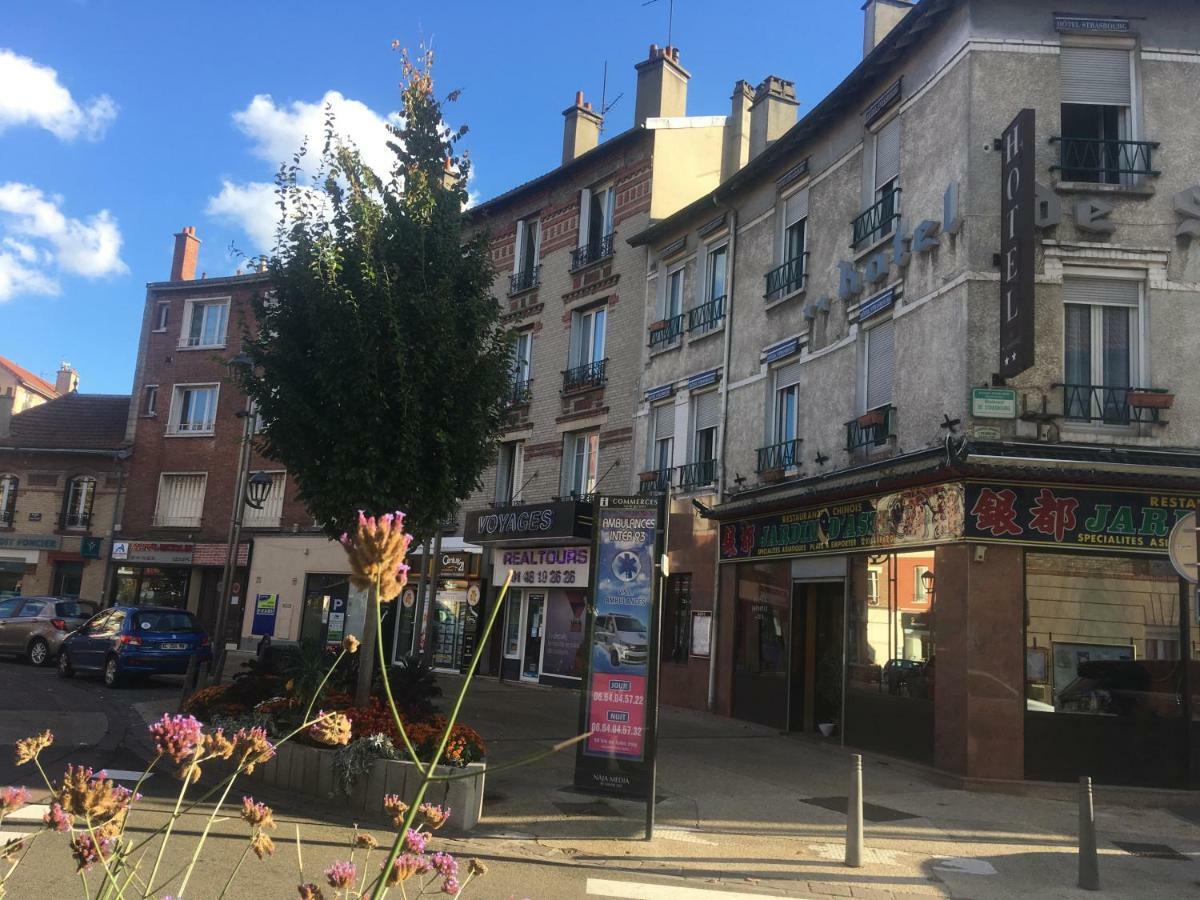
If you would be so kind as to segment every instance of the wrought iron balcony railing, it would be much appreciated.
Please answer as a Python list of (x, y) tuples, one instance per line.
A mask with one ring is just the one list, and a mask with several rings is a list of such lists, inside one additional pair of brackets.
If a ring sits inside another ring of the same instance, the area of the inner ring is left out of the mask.
[(717, 327), (723, 320), (725, 313), (725, 296), (722, 295), (692, 309), (687, 312), (688, 320), (687, 331), (704, 333)]
[(803, 252), (800, 256), (787, 261), (765, 274), (765, 280), (766, 284), (764, 298), (769, 301), (792, 293), (803, 287), (806, 266), (807, 252)]
[(1132, 423), (1159, 423), (1161, 411), (1168, 408), (1173, 398), (1164, 389), (1144, 389), (1128, 387), (1073, 384), (1057, 385), (1063, 389), (1063, 412), (1065, 420), (1079, 422), (1091, 422), (1108, 425), (1128, 425)]
[(590, 239), (588, 243), (573, 250), (571, 260), (571, 270), (573, 271), (613, 255), (614, 249), (616, 232), (614, 231), (601, 237)]
[(1153, 151), (1159, 147), (1159, 142), (1062, 137), (1051, 137), (1050, 142), (1059, 144), (1059, 162), (1050, 169), (1060, 171), (1064, 181), (1119, 184), (1123, 176), (1157, 176), (1161, 173), (1153, 167)]
[(678, 486), (683, 490), (710, 485), (715, 481), (716, 466), (717, 460), (714, 458), (688, 463), (678, 467)]
[(671, 467), (649, 471), (641, 473), (640, 477), (638, 493), (642, 495), (666, 493), (671, 488), (673, 471)]
[(763, 447), (757, 449), (757, 461), (756, 472), (761, 473), (767, 471), (793, 468), (799, 465), (802, 439), (795, 438)]
[(687, 314), (683, 313), (667, 318), (660, 324), (650, 330), (649, 335), (649, 345), (652, 350), (675, 344), (684, 330), (684, 324)]
[(608, 358), (574, 367), (563, 372), (563, 393), (602, 387), (606, 382), (606, 366)]
[(513, 273), (510, 277), (510, 284), (509, 295), (511, 296), (538, 286), (540, 284), (541, 264), (533, 267)]
[(508, 405), (513, 406), (529, 403), (531, 398), (531, 387), (532, 379), (515, 380), (511, 385), (507, 400)]
[(894, 409), (890, 404), (872, 410), (857, 418), (846, 423), (846, 449), (851, 452), (881, 446), (887, 443), (891, 433), (892, 417)]
[(8, 510), (0, 510), (0, 527), (11, 527), (13, 523), (15, 510), (10, 509)]
[(895, 221), (899, 216), (899, 206), (901, 189), (897, 187), (882, 196), (880, 200), (852, 220), (852, 249), (865, 244), (871, 244), (891, 234)]
[(81, 513), (69, 512), (63, 514), (61, 518), (63, 528), (75, 528), (80, 529), (89, 527), (91, 517), (91, 513)]

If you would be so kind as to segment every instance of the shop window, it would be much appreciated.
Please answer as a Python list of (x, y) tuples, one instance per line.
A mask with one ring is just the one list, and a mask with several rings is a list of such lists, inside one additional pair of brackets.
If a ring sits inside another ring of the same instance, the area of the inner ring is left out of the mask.
[(522, 620), (521, 611), (522, 606), (520, 594), (516, 592), (511, 592), (506, 605), (506, 619), (504, 637), (504, 655), (509, 658), (519, 658)]
[(761, 676), (776, 676), (782, 679), (787, 670), (790, 600), (790, 573), (768, 564), (750, 566), (738, 565), (737, 626), (734, 663), (735, 671)]
[(114, 605), (153, 605), (186, 608), (188, 592), (190, 570), (186, 568), (164, 568), (123, 566), (118, 568), (114, 580)]
[(692, 575), (688, 573), (672, 573), (667, 579), (663, 617), (662, 658), (667, 661), (677, 663), (687, 663), (689, 655), (689, 629), (692, 601)]
[(582, 678), (584, 666), (583, 634), (586, 610), (586, 592), (550, 589), (547, 600), (544, 645), (542, 651), (541, 674), (569, 678)]
[(58, 561), (54, 565), (51, 593), (56, 596), (76, 598), (80, 596), (82, 588), (83, 566), (82, 562), (70, 562)]

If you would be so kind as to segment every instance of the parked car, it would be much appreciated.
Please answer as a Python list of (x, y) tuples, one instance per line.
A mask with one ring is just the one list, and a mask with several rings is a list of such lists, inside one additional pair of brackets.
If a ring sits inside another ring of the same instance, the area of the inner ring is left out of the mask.
[(596, 623), (596, 644), (607, 651), (611, 663), (614, 667), (624, 665), (644, 665), (648, 659), (648, 638), (645, 624), (641, 620), (629, 615), (603, 615)]
[(119, 687), (128, 677), (185, 673), (193, 655), (200, 662), (209, 661), (212, 655), (210, 639), (190, 612), (170, 607), (114, 607), (101, 612), (64, 640), (58, 661), (58, 674), (67, 679), (76, 673), (93, 672), (102, 673), (106, 686)]
[(58, 654), (62, 643), (67, 634), (85, 623), (98, 609), (98, 603), (66, 597), (46, 596), (18, 596), (0, 600), (0, 654), (24, 657), (35, 666), (47, 665)]

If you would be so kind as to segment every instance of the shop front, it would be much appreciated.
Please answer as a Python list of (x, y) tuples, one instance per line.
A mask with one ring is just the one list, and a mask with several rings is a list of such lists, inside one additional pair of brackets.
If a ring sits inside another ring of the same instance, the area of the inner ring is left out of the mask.
[(63, 540), (59, 535), (36, 534), (26, 534), (10, 531), (0, 533), (0, 599), (28, 592), (32, 587), (31, 581), (38, 571), (39, 563), (43, 561), (42, 554), (59, 551)]
[(152, 605), (188, 608), (195, 543), (178, 542), (119, 540), (113, 543), (111, 553), (114, 569), (112, 595), (114, 605)]
[[(469, 665), (476, 649), (480, 618), (484, 611), (483, 594), (480, 583), (481, 556), (479, 548), (467, 545), (460, 539), (444, 539), (434, 561), (432, 604), (427, 616), (423, 635), (418, 638), (418, 643), (427, 642), (430, 664), (439, 671), (462, 672)], [(421, 570), (424, 555), (417, 553), (410, 556), (410, 583), (401, 594), (395, 651), (397, 658), (413, 650), (415, 614), (419, 581), (413, 574)]]

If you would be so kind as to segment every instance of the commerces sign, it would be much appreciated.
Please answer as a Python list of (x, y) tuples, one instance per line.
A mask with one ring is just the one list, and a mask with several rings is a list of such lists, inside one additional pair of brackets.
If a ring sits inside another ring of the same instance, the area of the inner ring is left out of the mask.
[(658, 573), (656, 561), (661, 544), (661, 504), (657, 499), (642, 497), (602, 497), (598, 499), (594, 564), (593, 613), (585, 646), (588, 650), (585, 689), (581, 697), (581, 728), (591, 734), (578, 749), (574, 784), (582, 789), (608, 791), (632, 797), (648, 796), (651, 778), (657, 659), (658, 619), (655, 601)]
[(1001, 268), (1000, 375), (1011, 378), (1032, 366), (1034, 359), (1034, 273), (1035, 111), (1027, 108), (1022, 110), (1004, 131), (1001, 138)]
[(720, 562), (838, 553), (908, 545), (937, 543), (960, 539), (963, 533), (963, 491), (961, 483), (914, 488), (875, 497), (855, 499), (752, 519), (722, 523), (720, 531)]
[(587, 539), (591, 537), (591, 504), (574, 501), (560, 501), (548, 503), (527, 504), (474, 511), (466, 514), (464, 538), (468, 543), (490, 543), (574, 538)]
[(112, 547), (112, 560), (159, 565), (192, 565), (195, 544), (189, 542), (175, 543), (143, 541), (114, 541)]
[(1168, 554), (1170, 531), (1178, 520), (1197, 509), (1200, 493), (1169, 491), (1143, 491), (1112, 488), (1094, 489), (1065, 485), (968, 483), (966, 490), (966, 538), (977, 541), (997, 541), (1088, 550)]
[(493, 549), (493, 582), (502, 583), (511, 570), (513, 586), (547, 586), (586, 587), (589, 582), (591, 547), (537, 547), (537, 548)]

